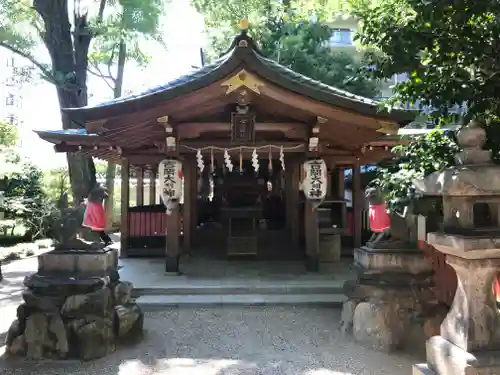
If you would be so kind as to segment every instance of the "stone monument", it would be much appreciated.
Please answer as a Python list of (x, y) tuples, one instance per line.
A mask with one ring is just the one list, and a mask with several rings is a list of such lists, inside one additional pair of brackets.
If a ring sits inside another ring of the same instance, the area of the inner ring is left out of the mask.
[[(348, 299), (343, 305), (341, 327), (344, 332), (352, 332), (355, 340), (361, 344), (376, 350), (389, 351), (403, 348), (408, 341), (409, 336), (424, 343), (425, 339), (423, 331), (425, 319), (437, 306), (437, 302), (432, 292), (433, 282), (432, 263), (417, 246), (417, 228), (416, 219), (408, 207), (403, 214), (391, 214), (390, 219), (390, 228), (379, 234), (365, 246), (354, 249), (354, 258), (358, 271), (357, 280), (345, 282), (344, 291)], [(373, 191), (369, 191), (366, 196), (376, 199), (381, 195)], [(408, 335), (408, 332), (417, 330), (418, 335)]]
[(87, 360), (101, 357), (114, 351), (118, 342), (138, 339), (142, 338), (143, 320), (143, 313), (131, 297), (132, 283), (119, 280), (118, 267), (118, 250), (112, 246), (106, 247), (101, 243), (89, 243), (78, 238), (76, 233), (79, 228), (78, 212), (71, 209), (61, 209), (61, 218), (58, 225), (59, 241), (54, 250), (38, 256), (38, 272), (25, 278), (24, 282), (23, 303), (17, 308), (17, 318), (12, 324), (6, 337), (6, 354), (10, 356), (21, 356), (32, 359), (51, 358), (55, 359), (76, 358)]
[(444, 223), (441, 231), (427, 234), (427, 242), (446, 255), (446, 262), (456, 271), (458, 282), (456, 293), (450, 310), (440, 327), (440, 335), (430, 338), (426, 344), (427, 364), (414, 365), (413, 374), (462, 375), (468, 374), (481, 375), (489, 375), (500, 374), (500, 316), (492, 289), (492, 285), (500, 269), (500, 167), (491, 163), (491, 152), (482, 149), (487, 138), (481, 123), (472, 121), (458, 132), (457, 139), (463, 151), (456, 155), (456, 166), (432, 174), (423, 180), (415, 182), (416, 187), (425, 194), (443, 196)]

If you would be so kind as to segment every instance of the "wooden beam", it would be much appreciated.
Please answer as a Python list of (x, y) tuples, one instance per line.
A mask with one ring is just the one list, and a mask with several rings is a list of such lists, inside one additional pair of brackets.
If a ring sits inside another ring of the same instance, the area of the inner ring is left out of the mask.
[[(351, 124), (359, 125), (376, 130), (381, 128), (379, 121), (384, 120), (383, 118), (378, 118), (374, 116), (370, 116), (362, 115), (353, 111), (323, 103), (286, 90), (268, 82), (266, 84), (260, 87), (261, 96), (265, 96), (294, 108), (300, 109), (311, 114), (311, 115), (324, 117), (330, 120), (336, 120)], [(396, 125), (399, 126), (396, 122), (392, 122)], [(386, 120), (384, 121), (391, 122)]]
[[(230, 132), (231, 125), (230, 122), (188, 122), (184, 123), (180, 123), (176, 124), (177, 132), (179, 139), (194, 138), (200, 137), (202, 133), (219, 131), (218, 132), (226, 131)], [(309, 133), (308, 125), (304, 123), (276, 122), (257, 122), (255, 125), (255, 131), (260, 132), (283, 132), (288, 138), (297, 139), (307, 139), (308, 131)]]
[(130, 167), (128, 159), (123, 159), (121, 166), (121, 221), (120, 225), (121, 229), (120, 240), (121, 244), (120, 249), (120, 257), (127, 257), (128, 253), (128, 219), (129, 197), (129, 179)]
[(225, 98), (225, 90), (220, 84), (220, 80), (200, 89), (165, 101), (157, 101), (146, 106), (143, 100), (131, 101), (128, 106), (126, 104), (109, 107), (96, 108), (86, 115), (89, 121), (102, 120), (112, 120), (108, 125), (112, 122), (124, 126), (148, 120), (155, 120), (159, 117), (166, 115), (175, 117), (175, 114), (190, 113), (188, 112), (204, 104), (212, 102), (218, 99)]
[(317, 272), (319, 271), (319, 237), (318, 218), (317, 211), (313, 209), (312, 202), (307, 199), (305, 203), (304, 216), (305, 237), (306, 255), (306, 268), (308, 271)]
[(136, 190), (136, 205), (139, 206), (143, 206), (144, 204), (144, 170), (142, 166), (138, 166), (137, 168), (136, 166), (136, 183), (137, 181)]
[(190, 252), (191, 248), (191, 244), (193, 232), (192, 231), (193, 227), (192, 222), (194, 219), (192, 206), (197, 203), (193, 200), (192, 193), (193, 185), (196, 184), (196, 180), (195, 175), (197, 174), (192, 172), (196, 170), (196, 165), (194, 157), (190, 157), (184, 159), (183, 165), (184, 185), (184, 189), (183, 220), (183, 227), (184, 251)]
[(362, 241), (362, 216), (363, 204), (364, 200), (363, 197), (363, 193), (361, 189), (361, 172), (359, 163), (357, 163), (352, 166), (352, 191), (353, 205), (352, 203), (353, 211), (353, 224), (354, 228), (353, 233), (353, 243), (355, 248), (361, 247)]
[[(215, 147), (219, 149), (214, 149), (214, 153), (223, 153), (225, 148), (230, 152), (239, 152), (239, 145), (232, 144), (230, 141), (212, 141), (214, 142), (203, 140), (185, 140), (180, 143), (179, 148), (182, 153), (196, 153), (198, 149), (210, 146)], [(269, 145), (282, 146), (285, 148), (291, 148), (288, 150), (284, 150), (284, 152), (291, 153), (300, 153), (305, 151), (306, 147), (305, 142), (281, 141), (274, 142), (257, 142), (254, 144), (243, 145), (243, 153), (252, 153), (254, 148), (264, 147)], [(272, 154), (279, 154), (280, 149), (276, 147), (272, 149)], [(264, 151), (268, 154), (269, 150), (267, 147)], [(231, 151), (228, 149), (236, 149), (238, 150)]]
[(179, 265), (180, 257), (180, 234), (181, 230), (180, 219), (180, 204), (175, 204), (170, 215), (164, 214), (168, 216), (166, 216), (166, 238), (165, 261), (165, 272), (172, 275), (180, 273)]
[(289, 232), (291, 240), (291, 245), (296, 249), (299, 245), (300, 222), (299, 217), (299, 190), (300, 166), (299, 159), (295, 158), (291, 160), (285, 159), (286, 177), (285, 187), (286, 189), (286, 203), (287, 201), (286, 213)]
[[(336, 194), (338, 198), (345, 199), (345, 168), (341, 167), (337, 167), (339, 168), (336, 168), (337, 178)], [(346, 228), (347, 224), (347, 206), (344, 204), (341, 205), (341, 212), (342, 228)]]
[(156, 203), (156, 184), (157, 166), (153, 165), (150, 170), (149, 173), (150, 184), (149, 187), (149, 204), (151, 205), (155, 205)]

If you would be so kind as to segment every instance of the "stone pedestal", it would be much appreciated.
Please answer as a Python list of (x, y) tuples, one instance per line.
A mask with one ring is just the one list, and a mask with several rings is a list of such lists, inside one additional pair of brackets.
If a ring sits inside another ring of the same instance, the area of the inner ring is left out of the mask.
[(325, 235), (320, 234), (319, 247), (319, 262), (326, 263), (331, 263), (340, 261), (341, 251), (341, 236), (336, 234), (323, 234)]
[(482, 237), (451, 235), (440, 233), (429, 233), (428, 242), (447, 255), (446, 260), (456, 271), (458, 281), (456, 294), (451, 309), (440, 326), (440, 335), (430, 338), (426, 345), (427, 363), (414, 366), (413, 374), (459, 375), (468, 374), (491, 375), (500, 373), (500, 316), (492, 290), (492, 284), (500, 269), (500, 249), (488, 248), (482, 246), (493, 246), (500, 241), (500, 233), (495, 237), (486, 238)]
[(6, 354), (14, 356), (24, 356), (31, 359), (54, 358), (77, 358), (87, 360), (98, 358), (113, 352), (117, 341), (142, 338), (143, 314), (131, 297), (132, 284), (120, 281), (117, 269), (117, 249), (104, 249), (92, 251), (82, 251), (60, 250), (47, 253), (38, 258), (38, 272), (25, 278), (24, 283), (26, 287), (23, 293), (24, 302), (17, 308), (17, 318), (12, 324), (8, 332), (6, 342)]
[(415, 330), (413, 326), (418, 324), (422, 345), (425, 340), (423, 333), (423, 320), (418, 318), (424, 316), (438, 305), (431, 291), (432, 283), (432, 265), (420, 250), (416, 249), (374, 249), (366, 247), (355, 249), (354, 258), (359, 271), (357, 280), (344, 284), (344, 290), (349, 300), (344, 303), (342, 314), (342, 328), (344, 332), (352, 331), (355, 340), (359, 343), (370, 348), (386, 352), (401, 349), (408, 341), (408, 332)]
[(62, 251), (53, 251), (43, 254), (38, 257), (38, 274), (64, 273), (81, 276), (93, 276), (104, 277), (109, 275), (117, 270), (118, 262), (118, 253), (117, 249), (105, 248), (101, 250), (89, 251), (85, 250), (77, 251), (70, 250)]

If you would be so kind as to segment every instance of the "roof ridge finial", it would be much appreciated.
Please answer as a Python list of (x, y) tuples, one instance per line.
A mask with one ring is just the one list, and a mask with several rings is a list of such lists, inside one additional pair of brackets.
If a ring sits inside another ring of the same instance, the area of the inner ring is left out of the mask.
[(460, 165), (481, 164), (486, 164), (491, 163), (491, 151), (482, 149), (486, 142), (486, 132), (481, 122), (475, 119), (473, 119), (465, 126), (460, 129), (457, 134), (457, 142), (462, 149), (455, 157), (456, 162)]
[(249, 20), (246, 18), (244, 18), (239, 21), (238, 25), (241, 31), (244, 32), (248, 30), (249, 26)]

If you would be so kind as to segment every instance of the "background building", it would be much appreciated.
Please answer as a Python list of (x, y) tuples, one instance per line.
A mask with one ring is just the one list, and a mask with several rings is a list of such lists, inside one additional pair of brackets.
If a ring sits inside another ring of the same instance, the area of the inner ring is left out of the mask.
[[(22, 114), (23, 108), (23, 90), (34, 68), (32, 64), (8, 51), (2, 50), (0, 54), (0, 62), (1, 66), (0, 73), (0, 120), (16, 125), (19, 129), (19, 134), (23, 133), (23, 118)], [(22, 137), (19, 137), (19, 146), (22, 146)]]

